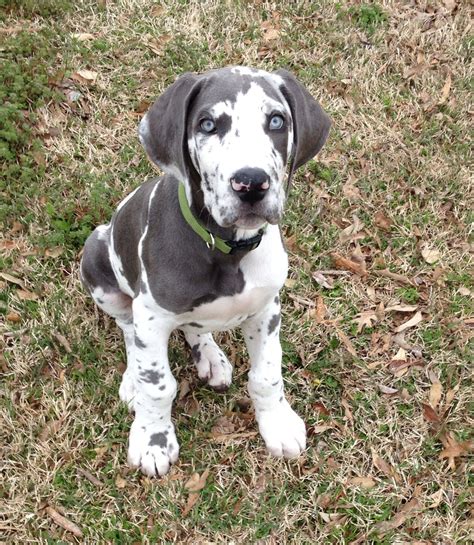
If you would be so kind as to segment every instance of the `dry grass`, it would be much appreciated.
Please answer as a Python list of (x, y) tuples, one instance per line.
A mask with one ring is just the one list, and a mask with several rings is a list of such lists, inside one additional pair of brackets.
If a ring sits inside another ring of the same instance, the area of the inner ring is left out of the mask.
[[(27, 105), (36, 112), (28, 138), (41, 142), (39, 152), (29, 140), (20, 151), (36, 165), (31, 171), (16, 171), (1, 189), (6, 202), (2, 239), (4, 273), (18, 277), (2, 276), (4, 353), (1, 401), (2, 468), (0, 541), (11, 543), (340, 543), (455, 544), (472, 542), (472, 372), (469, 359), (473, 309), (469, 228), (472, 217), (470, 78), (472, 73), (472, 30), (467, 2), (427, 2), (194, 2), (130, 0), (70, 3), (66, 0), (49, 0), (41, 7), (30, 1), (5, 10), (0, 30), (7, 43), (5, 50), (26, 75), (25, 87), (45, 72), (59, 95), (37, 102), (28, 91)], [(246, 356), (238, 333), (220, 334), (220, 342), (236, 365), (235, 382), (228, 394), (219, 395), (198, 387), (181, 339), (176, 335), (170, 350), (179, 382), (191, 388), (176, 405), (175, 418), (183, 454), (167, 478), (151, 481), (125, 466), (127, 434), (131, 419), (116, 396), (125, 354), (118, 330), (81, 292), (77, 272), (79, 250), (93, 226), (108, 219), (117, 201), (153, 172), (137, 142), (136, 125), (145, 106), (184, 70), (200, 71), (228, 64), (246, 64), (270, 69), (285, 66), (297, 74), (332, 116), (335, 125), (325, 150), (296, 177), (284, 226), (293, 270), (283, 296), (285, 378), (290, 399), (311, 429), (308, 451), (297, 462), (269, 459), (245, 404)], [(325, 274), (333, 289), (322, 288), (312, 277), (316, 271), (334, 270), (334, 251), (369, 274)], [(210, 472), (194, 507), (184, 486), (194, 472)], [(420, 310), (424, 319), (399, 338), (394, 330)], [(83, 538), (54, 521), (48, 506), (79, 527)], [(98, 73), (95, 81), (77, 81), (71, 76), (84, 69)], [(356, 328), (359, 313), (372, 313), (372, 327)], [(388, 310), (393, 305), (417, 306), (412, 312)], [(384, 269), (402, 276), (397, 280), (380, 273)], [(5, 165), (19, 165), (19, 159), (6, 158)]]

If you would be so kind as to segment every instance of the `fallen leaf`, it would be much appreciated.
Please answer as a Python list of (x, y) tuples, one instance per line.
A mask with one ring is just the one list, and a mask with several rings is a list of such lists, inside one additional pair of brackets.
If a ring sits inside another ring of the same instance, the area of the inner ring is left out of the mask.
[(430, 495), (427, 499), (431, 500), (431, 502), (427, 507), (430, 509), (437, 508), (440, 504), (442, 500), (444, 495), (444, 491), (440, 488), (439, 490)]
[(390, 231), (393, 224), (393, 222), (384, 212), (380, 211), (379, 211), (375, 214), (374, 219), (374, 221), (375, 225), (385, 231)]
[(47, 506), (46, 509), (47, 514), (52, 518), (54, 522), (65, 530), (71, 533), (77, 537), (83, 537), (83, 534), (81, 530), (78, 526), (62, 515), (55, 509), (51, 506)]
[(332, 280), (325, 277), (321, 272), (317, 271), (312, 274), (313, 279), (322, 287), (328, 289), (334, 289), (334, 284)]
[(194, 506), (198, 500), (199, 498), (199, 494), (197, 493), (190, 493), (188, 497), (187, 502), (185, 506), (182, 511), (182, 515), (183, 517), (187, 516)]
[(63, 418), (59, 418), (61, 419), (49, 421), (43, 428), (41, 432), (38, 437), (40, 441), (45, 441), (52, 436), (55, 436), (56, 434), (61, 428), (63, 426), (64, 420)]
[(189, 380), (185, 379), (183, 379), (180, 383), (178, 398), (178, 402), (179, 401), (183, 400), (190, 391), (191, 389)]
[(377, 270), (373, 270), (372, 273), (377, 276), (382, 276), (393, 280), (399, 283), (406, 285), (413, 285), (413, 282), (405, 276), (397, 273), (394, 273), (386, 269), (381, 269)]
[(103, 486), (103, 483), (87, 470), (80, 467), (77, 467), (77, 473), (85, 478), (90, 482), (96, 486)]
[(79, 70), (70, 76), (72, 77), (70, 78), (80, 83), (90, 84), (95, 82), (98, 76), (97, 72), (85, 69), (81, 70)]
[(353, 357), (357, 357), (357, 353), (352, 343), (346, 334), (341, 330), (337, 327), (335, 327), (336, 332), (339, 338), (347, 350)]
[(0, 277), (7, 281), (7, 282), (15, 284), (19, 286), (23, 289), (25, 289), (23, 281), (17, 277), (4, 272), (0, 272)]
[(38, 294), (35, 293), (25, 289), (19, 289), (15, 292), (21, 301), (22, 300), (34, 301), (39, 298)]
[(53, 332), (53, 336), (63, 347), (66, 351), (68, 354), (72, 353), (72, 349), (68, 341), (62, 334), (55, 332)]
[(17, 323), (21, 321), (21, 316), (17, 313), (13, 311), (11, 311), (7, 313), (5, 317), (7, 321), (15, 323)]
[(316, 303), (316, 309), (312, 309), (310, 312), (311, 317), (314, 317), (316, 323), (320, 324), (324, 323), (324, 319), (326, 315), (327, 310), (322, 297), (318, 295)]
[(297, 282), (296, 280), (291, 278), (287, 278), (285, 281), (285, 287), (290, 288), (290, 289), (295, 287)]
[(121, 477), (121, 475), (117, 475), (116, 479), (115, 480), (115, 484), (118, 489), (124, 489), (126, 486), (126, 480)]
[(440, 401), (442, 394), (442, 386), (440, 382), (435, 382), (430, 386), (429, 401), (430, 405), (435, 409), (436, 409)]
[(430, 422), (436, 422), (436, 423), (440, 421), (440, 417), (439, 416), (436, 412), (430, 405), (423, 403), (422, 402), (423, 413), (424, 419)]
[(372, 458), (374, 466), (387, 476), (393, 478), (396, 482), (400, 482), (401, 480), (400, 476), (396, 470), (387, 462), (380, 457), (372, 447)]
[(199, 473), (194, 473), (189, 480), (185, 483), (184, 488), (190, 492), (197, 492), (203, 489), (206, 483), (207, 477), (209, 476), (210, 470), (206, 469), (200, 476)]
[(327, 416), (329, 416), (330, 413), (328, 409), (321, 403), (319, 402), (317, 402), (312, 404), (312, 408), (316, 411)]
[(423, 320), (421, 311), (417, 311), (414, 316), (407, 321), (396, 328), (395, 331), (396, 333), (400, 333), (410, 328), (415, 326)]
[(377, 532), (382, 534), (395, 529), (401, 526), (409, 517), (413, 516), (416, 512), (420, 510), (420, 501), (416, 498), (414, 498), (402, 506), (398, 512), (389, 520), (380, 522), (375, 524), (374, 528)]
[(217, 419), (214, 425), (211, 430), (211, 434), (214, 438), (221, 435), (230, 434), (234, 432), (236, 428), (235, 424), (228, 418), (228, 417), (224, 416)]
[(406, 305), (396, 304), (398, 305), (393, 305), (389, 306), (385, 309), (387, 313), (388, 312), (392, 311), (401, 312), (412, 312), (417, 310), (417, 305)]
[(334, 428), (334, 426), (332, 425), (326, 424), (328, 425), (316, 425), (311, 428), (312, 433), (315, 434), (319, 434), (323, 433), (328, 430)]
[(362, 199), (362, 197), (361, 193), (359, 189), (354, 183), (353, 179), (349, 179), (343, 186), (342, 188), (343, 194), (348, 200), (352, 201), (356, 201)]
[(263, 36), (263, 40), (269, 42), (267, 41), (272, 41), (278, 39), (280, 36), (280, 30), (276, 28), (269, 27), (264, 30)]
[(79, 41), (82, 42), (95, 39), (95, 37), (93, 34), (89, 33), (73, 33), (72, 36), (73, 37)]
[(363, 264), (354, 261), (346, 258), (335, 252), (330, 254), (330, 255), (334, 263), (334, 266), (338, 269), (347, 270), (351, 272), (360, 276), (366, 276), (367, 272)]
[(345, 417), (352, 423), (354, 423), (354, 418), (353, 416), (351, 407), (349, 403), (345, 398), (341, 398), (341, 405), (342, 405), (344, 409)]
[(357, 333), (360, 333), (366, 327), (373, 327), (371, 326), (379, 320), (374, 310), (367, 310), (369, 311), (364, 311), (359, 314), (353, 321), (357, 324)]
[(369, 489), (375, 487), (376, 483), (372, 478), (368, 477), (354, 477), (349, 480), (349, 483), (356, 486), (360, 486), (360, 487)]
[(54, 247), (46, 249), (45, 254), (47, 257), (51, 257), (55, 258), (58, 257), (63, 254), (64, 250), (64, 248), (59, 246), (55, 246), (57, 247)]
[(444, 84), (441, 92), (441, 96), (438, 102), (438, 106), (444, 104), (447, 100), (449, 96), (451, 88), (452, 80), (451, 74), (449, 73), (448, 73)]
[(386, 386), (382, 384), (379, 384), (379, 390), (383, 393), (389, 395), (393, 395), (397, 393), (398, 393), (398, 389)]
[(440, 257), (440, 251), (435, 249), (431, 249), (426, 245), (424, 246), (423, 246), (421, 250), (421, 254), (423, 258), (428, 264), (432, 264), (438, 261)]
[(439, 456), (439, 460), (440, 459), (448, 458), (448, 466), (451, 470), (455, 470), (455, 458), (460, 457), (466, 454), (473, 449), (474, 445), (472, 442), (466, 441), (459, 444), (451, 433), (447, 433), (440, 437), (444, 447)]

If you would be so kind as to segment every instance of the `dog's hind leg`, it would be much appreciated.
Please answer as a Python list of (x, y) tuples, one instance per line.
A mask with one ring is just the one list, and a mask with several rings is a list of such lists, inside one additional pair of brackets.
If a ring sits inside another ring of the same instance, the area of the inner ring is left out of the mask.
[(191, 349), (192, 357), (197, 369), (199, 378), (205, 382), (216, 391), (224, 391), (230, 386), (232, 379), (232, 366), (223, 352), (214, 341), (212, 334), (208, 333), (199, 334), (184, 330), (185, 337)]
[(118, 326), (122, 329), (126, 346), (127, 360), (127, 368), (123, 376), (119, 392), (120, 397), (132, 410), (135, 393), (134, 375), (132, 367), (134, 363), (134, 335), (132, 305), (132, 298), (121, 291), (110, 263), (109, 248), (110, 227), (102, 225), (97, 228), (86, 241), (80, 269), (81, 279), (83, 284), (99, 308), (115, 319)]

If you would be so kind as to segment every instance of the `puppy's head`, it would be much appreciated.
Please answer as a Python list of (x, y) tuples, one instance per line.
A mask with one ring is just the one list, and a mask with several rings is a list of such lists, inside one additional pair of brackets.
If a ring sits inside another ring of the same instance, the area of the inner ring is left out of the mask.
[(187, 195), (192, 197), (193, 189), (190, 181), (197, 172), (205, 206), (218, 225), (225, 227), (235, 227), (254, 230), (267, 222), (274, 224), (281, 220), (285, 199), (284, 180), (287, 164), (291, 164), (289, 175), (319, 152), (327, 137), (330, 126), (329, 118), (302, 85), (289, 73), (283, 70), (272, 73), (243, 67), (232, 67), (208, 72), (202, 75), (184, 74), (160, 96), (140, 123), (139, 131), (140, 139), (152, 161), (187, 185)]

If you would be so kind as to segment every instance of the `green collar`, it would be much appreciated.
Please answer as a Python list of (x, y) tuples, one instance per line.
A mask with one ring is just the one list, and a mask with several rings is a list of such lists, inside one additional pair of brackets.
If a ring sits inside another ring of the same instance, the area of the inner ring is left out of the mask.
[(261, 228), (255, 237), (238, 241), (232, 240), (226, 240), (214, 235), (204, 228), (198, 220), (194, 216), (190, 208), (186, 195), (184, 184), (180, 183), (178, 191), (179, 201), (181, 212), (187, 223), (200, 238), (206, 242), (208, 248), (212, 250), (216, 248), (225, 254), (234, 254), (238, 251), (246, 250), (250, 251), (258, 247), (265, 231), (265, 227)]

